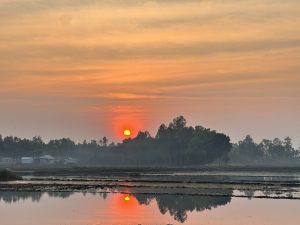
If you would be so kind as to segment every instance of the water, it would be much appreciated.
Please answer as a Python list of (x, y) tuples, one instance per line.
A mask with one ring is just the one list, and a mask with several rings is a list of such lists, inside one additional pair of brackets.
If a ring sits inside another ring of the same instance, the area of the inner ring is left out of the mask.
[(50, 176), (40, 177), (28, 176), (22, 181), (1, 183), (0, 196), (0, 225), (7, 225), (152, 225), (182, 224), (187, 225), (280, 225), (284, 224), (293, 225), (300, 225), (299, 213), (300, 205), (300, 173), (252, 172), (241, 172), (231, 171), (219, 172), (212, 171), (202, 172), (152, 173), (144, 173), (134, 177), (129, 174), (86, 176)]
[(267, 199), (205, 196), (201, 196), (162, 194), (147, 194), (93, 193), (51, 192), (47, 193), (35, 192), (6, 192), (2, 191), (0, 194), (0, 211), (1, 225), (122, 225), (164, 225), (171, 224), (176, 225), (180, 224), (201, 225), (252, 225), (256, 224), (273, 225), (280, 225), (284, 224), (295, 225), (299, 225), (300, 221), (299, 213), (300, 205), (300, 200), (274, 199)]

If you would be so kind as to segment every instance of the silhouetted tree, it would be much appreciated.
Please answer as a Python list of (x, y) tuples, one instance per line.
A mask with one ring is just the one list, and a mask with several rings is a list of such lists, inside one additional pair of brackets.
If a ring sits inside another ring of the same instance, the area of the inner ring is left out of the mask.
[(299, 163), (298, 153), (293, 147), (291, 138), (287, 137), (282, 142), (279, 138), (275, 138), (273, 141), (264, 139), (258, 144), (255, 143), (252, 138), (248, 135), (244, 140), (239, 142), (238, 145), (234, 145), (233, 150), (231, 156), (232, 161), (235, 162), (250, 164), (274, 164), (278, 165), (279, 163), (284, 164)]
[(239, 152), (240, 156), (240, 160), (245, 161), (251, 161), (261, 159), (264, 153), (263, 152), (260, 148), (258, 144), (255, 143), (250, 135), (247, 135), (244, 140), (239, 142), (238, 145)]
[(99, 140), (99, 145), (105, 147), (107, 147), (108, 141), (108, 139), (104, 136), (103, 138)]
[(282, 141), (276, 137), (274, 140), (264, 140), (258, 144), (254, 142), (250, 135), (246, 135), (245, 139), (233, 145), (230, 142), (230, 138), (226, 135), (201, 126), (187, 126), (186, 119), (182, 116), (178, 116), (171, 121), (167, 127), (165, 124), (160, 125), (154, 139), (148, 131), (139, 131), (136, 137), (125, 139), (120, 143), (114, 143), (108, 144), (108, 140), (105, 136), (97, 142), (96, 140), (86, 141), (77, 144), (69, 138), (64, 138), (51, 140), (45, 144), (41, 137), (37, 136), (32, 139), (23, 139), (11, 136), (5, 137), (0, 136), (0, 157), (6, 156), (17, 158), (28, 156), (38, 157), (44, 154), (49, 154), (58, 158), (67, 157), (73, 157), (79, 159), (83, 165), (103, 165), (107, 166), (111, 165), (148, 166), (194, 166), (212, 163), (222, 163), (226, 162), (230, 159), (232, 163), (246, 164), (263, 163), (267, 164), (272, 163), (284, 163), (288, 164), (293, 163), (300, 164), (299, 154), (300, 150), (295, 150), (292, 145), (292, 140), (288, 137)]

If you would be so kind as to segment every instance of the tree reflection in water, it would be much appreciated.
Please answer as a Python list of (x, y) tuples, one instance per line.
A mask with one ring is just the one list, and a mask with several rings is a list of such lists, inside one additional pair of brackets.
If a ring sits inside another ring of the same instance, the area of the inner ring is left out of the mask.
[[(195, 210), (199, 212), (208, 209), (216, 208), (216, 207), (228, 204), (231, 200), (231, 197), (207, 196), (182, 195), (172, 195), (166, 194), (156, 195), (134, 194), (135, 198), (137, 199), (140, 204), (148, 205), (154, 198), (156, 201), (159, 209), (162, 214), (166, 214), (168, 211), (171, 216), (173, 216), (176, 221), (183, 223), (187, 220), (187, 213)], [(228, 191), (228, 195), (232, 194), (232, 190)]]
[[(223, 192), (226, 197), (214, 196), (181, 195), (167, 194), (130, 194), (130, 196), (135, 197), (137, 201), (140, 205), (148, 205), (154, 200), (156, 201), (160, 212), (163, 214), (169, 213), (176, 221), (183, 223), (187, 220), (187, 213), (195, 210), (199, 212), (207, 209), (211, 210), (213, 208), (224, 205), (228, 204), (231, 200), (232, 190), (228, 189), (227, 190), (223, 190)], [(39, 202), (44, 194), (46, 194), (52, 198), (68, 198), (75, 193), (71, 192), (49, 192), (45, 193), (41, 192), (0, 192), (0, 201), (4, 201), (6, 203), (14, 203), (23, 200), (30, 199), (34, 202)], [(99, 196), (105, 200), (109, 194), (105, 193), (89, 193), (91, 194)]]
[[(33, 201), (31, 202), (39, 202), (44, 194), (46, 193), (42, 192), (5, 192), (1, 191), (0, 194), (0, 201), (4, 201), (6, 203), (15, 203), (21, 200), (25, 200), (30, 199)], [(66, 198), (70, 197), (73, 193), (74, 192), (49, 192), (47, 193), (49, 197)]]

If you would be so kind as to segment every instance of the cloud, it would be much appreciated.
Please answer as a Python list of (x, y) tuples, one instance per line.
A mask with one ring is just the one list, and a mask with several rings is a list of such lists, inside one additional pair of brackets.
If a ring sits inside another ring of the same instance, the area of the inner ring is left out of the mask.
[(5, 48), (6, 47), (0, 48), (1, 54), (5, 55), (6, 59), (27, 59), (44, 58), (42, 59), (81, 60), (105, 60), (150, 59), (156, 58), (165, 59), (191, 57), (197, 57), (218, 54), (227, 54), (251, 52), (268, 51), (278, 50), (290, 48), (300, 48), (300, 39), (280, 40), (274, 39), (272, 40), (243, 41), (221, 42), (201, 42), (181, 44), (173, 43), (146, 43), (138, 45), (124, 46), (109, 46), (105, 45), (91, 46), (84, 46), (63, 44), (59, 45), (42, 45), (20, 46)]

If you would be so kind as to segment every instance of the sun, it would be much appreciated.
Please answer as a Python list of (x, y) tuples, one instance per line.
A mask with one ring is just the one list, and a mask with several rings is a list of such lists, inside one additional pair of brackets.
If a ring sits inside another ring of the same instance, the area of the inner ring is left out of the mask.
[(123, 132), (123, 135), (129, 137), (131, 134), (131, 130), (127, 129), (126, 128)]
[(129, 196), (125, 196), (124, 199), (126, 201), (130, 201), (131, 200)]

